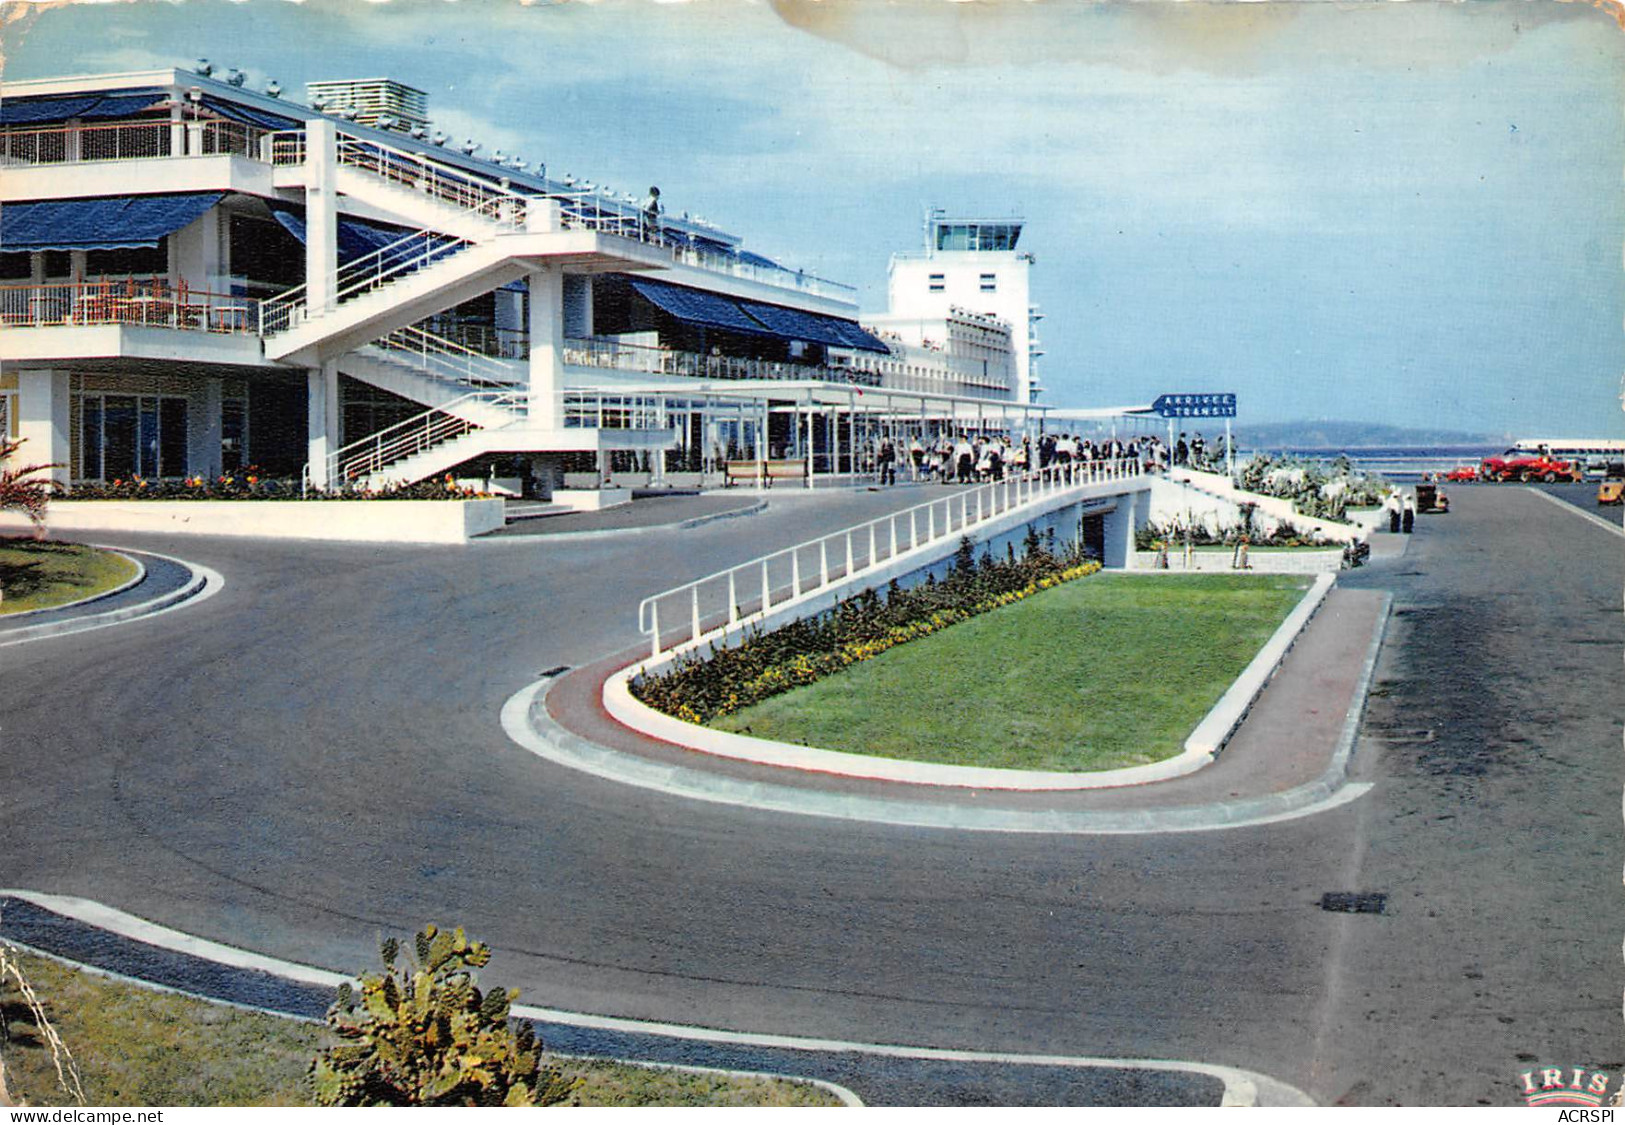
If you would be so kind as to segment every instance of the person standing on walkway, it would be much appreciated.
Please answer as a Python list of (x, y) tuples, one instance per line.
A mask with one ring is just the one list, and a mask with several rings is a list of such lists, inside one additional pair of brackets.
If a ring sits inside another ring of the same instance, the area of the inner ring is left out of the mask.
[(1401, 524), (1401, 506), (1399, 497), (1397, 492), (1390, 492), (1383, 503), (1388, 515), (1390, 533), (1399, 533)]
[(880, 475), (880, 483), (884, 486), (894, 485), (896, 481), (895, 467), (896, 455), (895, 447), (889, 437), (884, 437), (881, 441), (878, 456)]
[(1415, 500), (1413, 495), (1408, 494), (1403, 498), (1402, 511), (1402, 531), (1406, 534), (1412, 533), (1416, 514)]

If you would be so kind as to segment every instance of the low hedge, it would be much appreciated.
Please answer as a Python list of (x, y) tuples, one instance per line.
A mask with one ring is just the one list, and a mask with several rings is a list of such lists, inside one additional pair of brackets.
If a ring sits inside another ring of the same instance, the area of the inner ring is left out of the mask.
[(1046, 542), (1030, 526), (1019, 558), (1012, 543), (1001, 561), (985, 551), (979, 559), (969, 539), (962, 539), (948, 575), (940, 582), (930, 575), (923, 583), (904, 589), (893, 579), (883, 598), (873, 589), (843, 600), (818, 617), (799, 619), (769, 633), (751, 632), (737, 645), (681, 656), (668, 671), (636, 678), (629, 687), (635, 697), (655, 709), (692, 723), (705, 723), (791, 689), (808, 684), (909, 641), (932, 634), (958, 622), (1023, 599), (1039, 591), (1096, 572), (1102, 564), (1085, 556), (1079, 546), (1057, 552), (1052, 533)]
[(483, 495), (476, 490), (459, 487), (451, 476), (378, 489), (303, 489), (299, 481), (265, 476), (252, 467), (214, 477), (196, 475), (180, 479), (149, 479), (141, 477), (77, 484), (70, 490), (57, 494), (61, 500), (187, 500), (212, 501), (297, 500), (421, 500), (466, 499)]

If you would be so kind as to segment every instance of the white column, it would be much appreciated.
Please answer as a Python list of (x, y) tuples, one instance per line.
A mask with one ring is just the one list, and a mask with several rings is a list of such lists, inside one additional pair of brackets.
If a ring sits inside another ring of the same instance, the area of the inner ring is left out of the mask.
[(178, 87), (172, 87), (170, 91), (171, 97), (171, 105), (169, 113), (170, 129), (170, 156), (180, 156), (186, 153), (186, 137), (184, 119), (184, 91)]
[(222, 469), (221, 457), (223, 382), (220, 377), (205, 377), (199, 392), (189, 397), (187, 416), (188, 438), (187, 462), (188, 474), (200, 474), (211, 478), (219, 475)]
[(48, 473), (51, 479), (63, 485), (70, 484), (70, 397), (68, 372), (58, 370), (22, 370), (20, 374), (17, 400), (18, 418), (18, 437), (23, 443), (17, 456), (22, 464), (61, 464)]
[(564, 337), (563, 276), (557, 267), (544, 267), (528, 273), (529, 299), (529, 417), (531, 428), (555, 431), (563, 428), (563, 341)]
[(306, 123), (306, 291), (309, 310), (314, 314), (331, 309), (336, 303), (337, 244), (336, 129), (332, 120), (316, 119)]
[(311, 486), (324, 489), (341, 482), (330, 481), (328, 469), (329, 456), (339, 448), (342, 433), (338, 393), (338, 370), (336, 359), (307, 370), (308, 448), (307, 456)]

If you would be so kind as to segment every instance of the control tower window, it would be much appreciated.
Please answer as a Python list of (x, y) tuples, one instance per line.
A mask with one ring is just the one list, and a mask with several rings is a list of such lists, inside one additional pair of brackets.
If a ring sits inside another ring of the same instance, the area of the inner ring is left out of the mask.
[(945, 292), (945, 275), (938, 273), (928, 275), (928, 291), (935, 293)]

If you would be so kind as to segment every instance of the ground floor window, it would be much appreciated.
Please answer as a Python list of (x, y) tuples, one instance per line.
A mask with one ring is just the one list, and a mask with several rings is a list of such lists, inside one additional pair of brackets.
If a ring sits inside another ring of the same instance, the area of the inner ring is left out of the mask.
[(227, 473), (238, 471), (244, 467), (248, 445), (248, 402), (242, 399), (227, 399), (222, 402), (221, 425), (221, 471)]
[(137, 476), (150, 478), (181, 477), (187, 473), (187, 400), (180, 396), (85, 394), (80, 397), (80, 480), (125, 480)]

